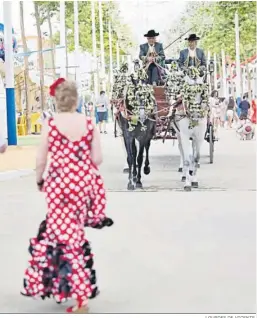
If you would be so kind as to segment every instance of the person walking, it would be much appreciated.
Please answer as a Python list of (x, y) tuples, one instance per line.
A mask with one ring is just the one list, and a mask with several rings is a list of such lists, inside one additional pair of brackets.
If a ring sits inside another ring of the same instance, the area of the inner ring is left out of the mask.
[(241, 101), (239, 105), (240, 113), (240, 119), (242, 118), (246, 118), (248, 117), (248, 113), (250, 109), (250, 104), (247, 99), (247, 96), (243, 96), (243, 100)]
[(214, 128), (215, 137), (218, 138), (220, 122), (221, 113), (221, 109), (219, 100), (218, 95), (218, 91), (214, 90), (211, 94), (211, 96), (209, 100), (211, 111), (211, 115)]
[(235, 102), (233, 97), (231, 96), (230, 95), (228, 102), (227, 111), (228, 127), (228, 128), (232, 128), (232, 124), (234, 116), (235, 108)]
[[(84, 234), (84, 225), (99, 229), (113, 224), (113, 221), (105, 216), (106, 197), (102, 179), (97, 168), (103, 161), (99, 135), (90, 118), (86, 118), (84, 114), (76, 112), (78, 101), (78, 92), (75, 84), (60, 77), (50, 88), (50, 94), (56, 98), (57, 114), (43, 124), (40, 144), (38, 150), (36, 162), (36, 178), (38, 190), (45, 192), (48, 209), (46, 218), (40, 225), (37, 236), (31, 239), (29, 249), (31, 259), (24, 276), (22, 295), (30, 297), (43, 299), (53, 297), (58, 304), (71, 299), (75, 300), (77, 304), (66, 309), (67, 313), (86, 313), (88, 309), (88, 300), (97, 296), (99, 292), (96, 282), (96, 274), (93, 268), (94, 263), (90, 245)], [(43, 177), (47, 164), (47, 159), (50, 152), (51, 159), (46, 178)]]
[(106, 127), (106, 123), (108, 118), (108, 114), (109, 102), (108, 98), (105, 93), (105, 91), (101, 91), (100, 94), (100, 95), (96, 101), (96, 110), (97, 120), (99, 128), (100, 133), (103, 133), (107, 134)]
[(225, 125), (226, 114), (227, 106), (227, 104), (226, 99), (223, 97), (219, 99), (220, 109), (221, 109), (220, 120), (220, 125), (223, 129)]
[(91, 101), (87, 103), (86, 108), (86, 113), (88, 117), (93, 118), (94, 116), (94, 106), (92, 101)]

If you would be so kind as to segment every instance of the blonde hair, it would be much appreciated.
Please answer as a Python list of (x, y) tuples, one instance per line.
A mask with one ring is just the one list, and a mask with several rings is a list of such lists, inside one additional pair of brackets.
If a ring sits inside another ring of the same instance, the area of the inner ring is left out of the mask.
[(64, 81), (57, 86), (55, 90), (55, 97), (56, 101), (57, 111), (62, 112), (69, 112), (77, 108), (78, 97), (78, 93), (76, 83), (72, 81)]

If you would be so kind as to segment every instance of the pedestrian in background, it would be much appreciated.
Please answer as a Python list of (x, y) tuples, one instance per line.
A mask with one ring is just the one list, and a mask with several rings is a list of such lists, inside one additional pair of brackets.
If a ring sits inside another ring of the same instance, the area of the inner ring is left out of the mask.
[(250, 109), (250, 104), (247, 98), (247, 96), (243, 96), (243, 100), (241, 101), (239, 105), (240, 113), (240, 118), (246, 118), (248, 117), (248, 113)]
[(228, 128), (232, 128), (232, 126), (235, 110), (236, 106), (235, 108), (235, 101), (233, 97), (231, 96), (230, 96), (228, 101), (227, 110), (227, 117), (228, 121), (227, 125)]
[(227, 103), (226, 99), (223, 97), (219, 99), (220, 109), (221, 110), (220, 117), (220, 126), (224, 128), (225, 124), (226, 117)]
[(93, 119), (94, 117), (94, 105), (92, 101), (90, 101), (89, 103), (88, 101), (87, 108), (87, 116)]
[(218, 96), (218, 91), (216, 90), (214, 90), (211, 95), (209, 102), (210, 102), (211, 113), (215, 136), (218, 137), (219, 131), (220, 121), (221, 111), (220, 104)]
[(107, 134), (106, 127), (106, 123), (108, 119), (108, 114), (109, 102), (108, 98), (105, 93), (105, 91), (102, 91), (101, 90), (100, 95), (96, 101), (96, 110), (97, 120), (99, 128), (100, 133), (104, 133)]

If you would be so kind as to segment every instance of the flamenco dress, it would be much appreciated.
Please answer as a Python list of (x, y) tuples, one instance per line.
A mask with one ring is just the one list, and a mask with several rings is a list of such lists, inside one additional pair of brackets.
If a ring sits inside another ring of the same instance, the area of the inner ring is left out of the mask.
[(53, 297), (58, 304), (74, 298), (79, 304), (97, 296), (99, 292), (96, 282), (96, 274), (94, 268), (93, 256), (90, 245), (85, 236), (84, 227), (101, 228), (112, 225), (113, 221), (105, 216), (106, 196), (102, 179), (98, 172), (97, 168), (93, 163), (90, 156), (90, 149), (93, 136), (93, 127), (91, 119), (87, 119), (88, 133), (78, 141), (71, 141), (62, 134), (54, 124), (54, 120), (50, 119), (48, 123), (49, 127), (48, 143), (51, 156), (51, 161), (47, 176), (44, 182), (44, 190), (48, 207), (46, 218), (40, 225), (37, 236), (30, 239), (29, 252), (31, 256), (28, 267), (25, 272), (22, 295), (43, 299)]

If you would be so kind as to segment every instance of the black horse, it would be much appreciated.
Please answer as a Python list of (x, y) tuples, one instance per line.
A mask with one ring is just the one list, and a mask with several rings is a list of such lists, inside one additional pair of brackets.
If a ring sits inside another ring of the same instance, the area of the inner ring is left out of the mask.
[[(124, 141), (127, 157), (129, 180), (127, 188), (132, 191), (136, 188), (142, 188), (141, 176), (141, 172), (144, 156), (144, 149), (146, 153), (144, 172), (147, 176), (150, 172), (149, 152), (151, 141), (155, 133), (155, 126), (156, 124), (153, 112), (146, 111), (145, 98), (144, 93), (140, 93), (140, 86), (145, 83), (145, 80), (139, 77), (133, 77), (133, 73), (130, 77), (131, 79), (131, 84), (130, 88), (136, 97), (137, 105), (140, 105), (140, 117), (137, 122), (131, 125), (131, 116), (133, 113), (133, 106), (131, 105), (131, 101), (127, 93), (126, 94), (123, 107), (124, 111), (125, 112), (119, 111), (116, 117), (116, 119), (121, 130)], [(134, 69), (138, 76), (140, 72), (140, 65), (137, 59), (134, 63)], [(138, 150), (136, 144), (136, 139), (139, 145)], [(148, 99), (152, 99), (149, 92)], [(155, 103), (154, 99), (151, 100)]]
[[(151, 141), (155, 133), (155, 119), (151, 118), (146, 119), (144, 123), (145, 130), (141, 130), (142, 124), (138, 123), (133, 131), (129, 131), (129, 126), (128, 121), (120, 112), (117, 117), (117, 121), (122, 132), (126, 151), (127, 152), (128, 174), (128, 184), (127, 186), (128, 190), (133, 190), (136, 188), (142, 188), (143, 186), (141, 180), (141, 171), (143, 163), (144, 155), (144, 149), (146, 153), (144, 169), (144, 174), (146, 175), (150, 174), (149, 149), (150, 149)], [(137, 151), (136, 140), (139, 142), (139, 146)]]

